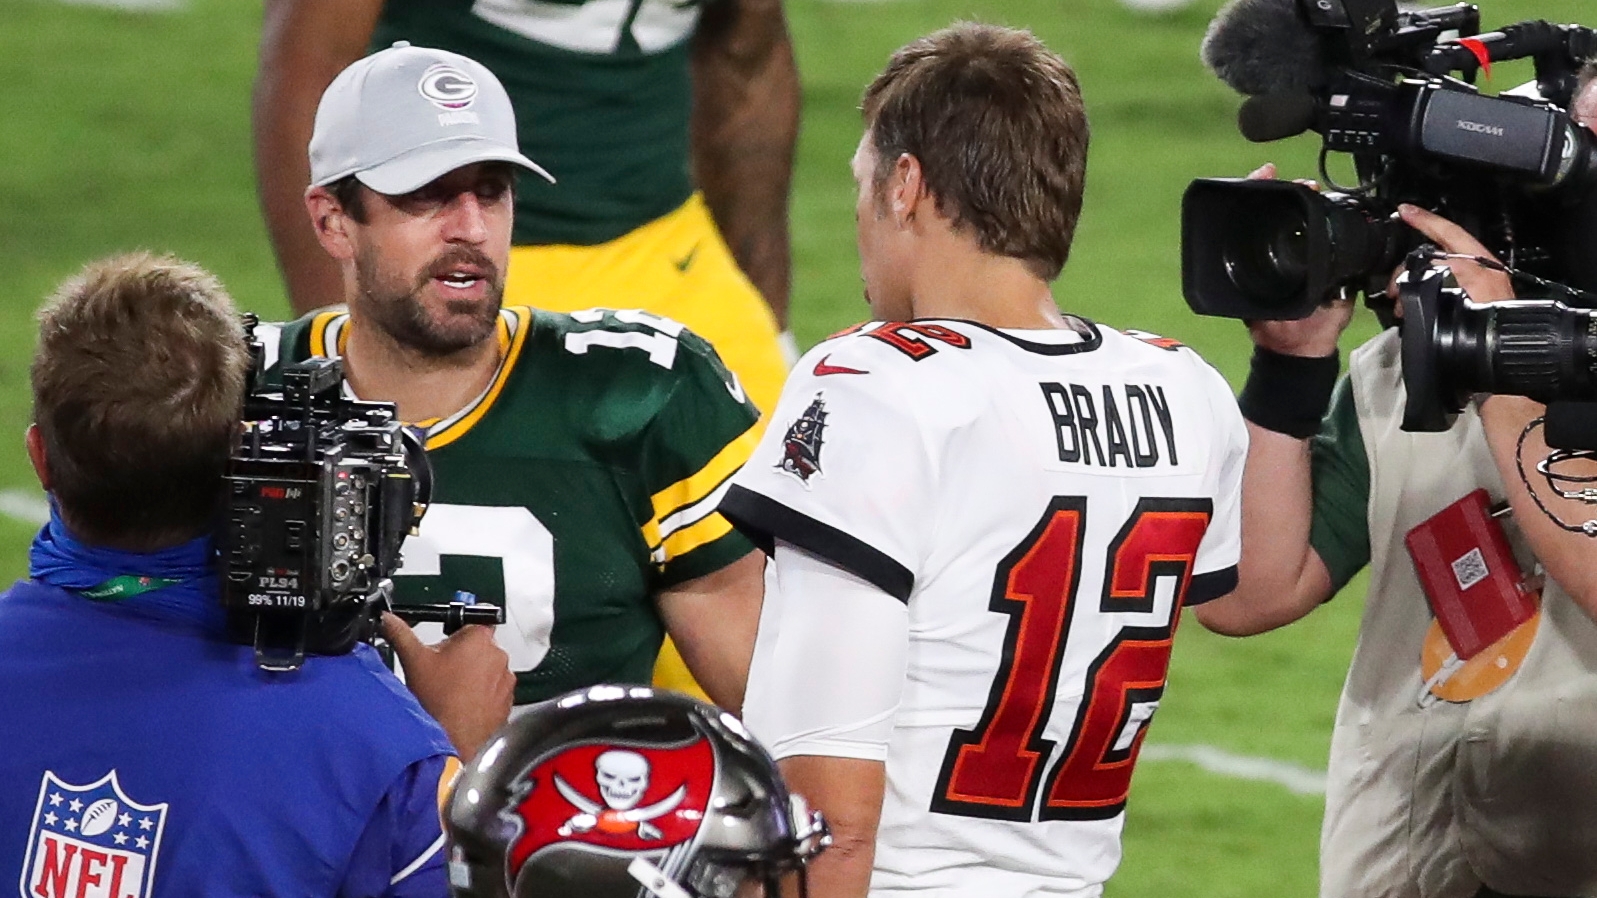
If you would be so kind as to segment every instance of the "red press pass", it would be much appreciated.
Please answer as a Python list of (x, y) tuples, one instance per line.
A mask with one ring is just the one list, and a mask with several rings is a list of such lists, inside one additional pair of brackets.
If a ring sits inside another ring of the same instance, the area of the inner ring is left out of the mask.
[(1488, 494), (1483, 489), (1474, 491), (1409, 531), (1404, 539), (1435, 617), (1453, 650), (1461, 660), (1468, 660), (1533, 616), (1537, 611), (1536, 594), (1523, 588), (1524, 577), (1498, 521), (1490, 515)]

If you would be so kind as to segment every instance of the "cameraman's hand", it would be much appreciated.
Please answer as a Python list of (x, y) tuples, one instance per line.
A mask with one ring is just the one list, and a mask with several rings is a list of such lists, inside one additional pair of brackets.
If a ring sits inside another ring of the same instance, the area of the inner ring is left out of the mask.
[(1311, 358), (1322, 358), (1337, 353), (1339, 336), (1349, 326), (1354, 310), (1354, 301), (1342, 298), (1320, 306), (1307, 318), (1296, 320), (1251, 320), (1246, 322), (1250, 335), (1255, 345), (1283, 355)]
[[(1497, 260), (1472, 234), (1456, 224), (1427, 210), (1411, 205), (1401, 205), (1398, 211), (1404, 223), (1430, 239), (1443, 252)], [(1455, 279), (1472, 301), (1483, 304), (1514, 298), (1515, 294), (1511, 280), (1506, 273), (1490, 269), (1468, 260), (1450, 259), (1445, 262)]]
[(508, 665), (508, 655), (494, 643), (492, 628), (469, 624), (433, 647), (422, 643), (407, 624), (391, 613), (384, 613), (382, 621), (383, 634), (393, 647), (397, 658), (405, 671), (407, 684), (423, 708), (441, 724), (462, 760), (467, 762), (508, 719), (513, 702), (515, 678)]
[[(1307, 318), (1293, 321), (1246, 321), (1251, 338), (1256, 345), (1280, 354), (1304, 357), (1320, 358), (1336, 353), (1338, 338), (1350, 323), (1354, 308), (1353, 301), (1346, 299), (1337, 299), (1319, 308)], [(1266, 163), (1246, 176), (1251, 180), (1274, 180), (1278, 171), (1273, 163)], [(1299, 183), (1318, 189), (1318, 184), (1300, 179)]]

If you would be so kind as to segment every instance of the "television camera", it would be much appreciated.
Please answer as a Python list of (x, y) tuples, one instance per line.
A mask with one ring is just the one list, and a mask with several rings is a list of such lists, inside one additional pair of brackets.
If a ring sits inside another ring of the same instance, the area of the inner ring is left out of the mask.
[[(1555, 494), (1597, 505), (1597, 478), (1577, 472), (1597, 456), (1597, 314), (1581, 305), (1596, 305), (1597, 254), (1581, 244), (1597, 235), (1597, 138), (1570, 114), (1585, 66), (1597, 56), (1597, 31), (1576, 25), (1527, 20), (1483, 35), (1478, 7), (1467, 3), (1427, 9), (1400, 9), (1394, 0), (1232, 0), (1213, 21), (1203, 49), (1204, 60), (1223, 81), (1247, 97), (1238, 115), (1239, 130), (1258, 143), (1315, 131), (1321, 136), (1320, 179), (1329, 189), (1273, 180), (1199, 179), (1188, 186), (1181, 211), (1183, 296), (1198, 314), (1257, 320), (1299, 320), (1332, 298), (1360, 293), (1388, 327), (1399, 317), (1387, 291), (1392, 272), (1407, 260), (1400, 286), (1406, 431), (1443, 430), (1474, 395), (1491, 393), (1524, 395), (1549, 406), (1520, 436), (1520, 475), (1527, 485), (1522, 447), (1537, 426), (1553, 451), (1536, 466)], [(1471, 259), (1568, 299), (1532, 299), (1476, 305), (1432, 265), (1442, 257), (1395, 216), (1402, 203), (1429, 209), (1463, 226), (1496, 257)], [(1532, 59), (1535, 80), (1495, 96), (1481, 95), (1474, 81), (1496, 61)], [(1337, 186), (1327, 163), (1332, 152), (1350, 155), (1357, 184)], [(1597, 537), (1597, 521), (1567, 524), (1530, 493), (1558, 525)]]
[[(1597, 267), (1575, 240), (1592, 229), (1585, 221), (1597, 204), (1597, 139), (1568, 114), (1583, 64), (1597, 53), (1597, 31), (1533, 20), (1481, 35), (1479, 8), (1467, 3), (1433, 9), (1399, 10), (1395, 0), (1234, 0), (1217, 17), (1204, 44), (1204, 59), (1225, 82), (1248, 96), (1239, 115), (1239, 128), (1253, 141), (1275, 140), (1313, 130), (1321, 134), (1321, 177), (1326, 193), (1294, 182), (1202, 178), (1188, 186), (1182, 212), (1183, 292), (1190, 306), (1201, 314), (1250, 319), (1301, 319), (1335, 295), (1362, 291), (1380, 313), (1389, 276), (1421, 239), (1394, 218), (1400, 203), (1427, 208), (1463, 226), (1509, 266), (1554, 281), (1597, 287)], [(1496, 96), (1481, 95), (1473, 81), (1495, 61), (1532, 58), (1536, 80)], [(1338, 189), (1325, 164), (1330, 153), (1350, 154), (1358, 183)]]
[(402, 542), (419, 525), (433, 491), (431, 469), (420, 438), (398, 421), (394, 405), (346, 398), (341, 361), (320, 358), (282, 366), (277, 378), (267, 378), (262, 343), (255, 338), (256, 316), (244, 315), (244, 327), (254, 364), (242, 415), (242, 436), (228, 467), (226, 508), (219, 539), (222, 597), (234, 639), (253, 646), (260, 667), (280, 671), (298, 669), (307, 654), (340, 654), (350, 651), (357, 641), (375, 641), (382, 612), (391, 611), (407, 622), (441, 621), (447, 632), (469, 623), (502, 624), (503, 609), (492, 604), (392, 605), (392, 573), (400, 566)]

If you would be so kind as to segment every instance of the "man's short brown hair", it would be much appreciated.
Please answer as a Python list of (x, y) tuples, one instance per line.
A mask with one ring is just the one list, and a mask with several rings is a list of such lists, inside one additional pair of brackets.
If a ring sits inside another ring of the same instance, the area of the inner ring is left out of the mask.
[(51, 490), (66, 525), (84, 541), (134, 548), (167, 545), (200, 535), (213, 526), (222, 494), (223, 476), (239, 420), (250, 359), (233, 301), (212, 274), (172, 258), (136, 253), (96, 261), (60, 286), (41, 309), (39, 343), (32, 364), (33, 416), (43, 442)]
[(915, 156), (939, 211), (953, 221), (956, 228), (968, 228), (987, 252), (1023, 259), (1042, 279), (1053, 280), (1067, 261), (1082, 203), (1089, 131), (1077, 78), (1070, 66), (1027, 31), (966, 22), (930, 34), (899, 49), (865, 92), (862, 109), (878, 160), (876, 178), (879, 185), (903, 153)]

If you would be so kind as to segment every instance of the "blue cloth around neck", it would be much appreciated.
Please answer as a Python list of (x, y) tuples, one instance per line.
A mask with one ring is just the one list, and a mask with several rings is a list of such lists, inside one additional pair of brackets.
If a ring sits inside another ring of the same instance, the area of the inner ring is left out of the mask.
[(73, 536), (52, 508), (52, 516), (33, 541), (30, 556), (30, 577), (39, 583), (75, 592), (94, 588), (114, 578), (127, 575), (180, 581), (174, 585), (114, 601), (118, 606), (136, 609), (152, 616), (194, 623), (211, 632), (222, 632), (227, 618), (221, 605), (212, 539), (206, 536), (152, 552), (134, 552), (89, 545)]

